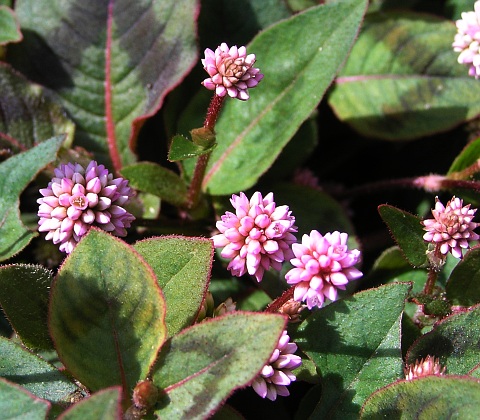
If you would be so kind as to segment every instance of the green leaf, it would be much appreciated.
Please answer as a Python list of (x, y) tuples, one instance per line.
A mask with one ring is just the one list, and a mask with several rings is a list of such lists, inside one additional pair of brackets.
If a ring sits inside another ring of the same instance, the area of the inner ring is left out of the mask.
[(319, 310), (312, 313), (300, 326), (292, 338), (316, 365), (322, 376), (322, 397), (314, 410), (313, 417), (335, 419), (356, 418), (365, 399), (375, 390), (403, 376), (403, 367), (401, 347), (401, 320), (406, 297), (411, 287), (407, 282), (387, 285), (357, 293), (350, 297), (334, 302)]
[(66, 134), (64, 147), (68, 148), (73, 140), (74, 124), (66, 115), (58, 100), (54, 97), (52, 93), (39, 85), (30, 82), (7, 64), (0, 64), (0, 106), (2, 110), (2, 118), (0, 122), (0, 145), (8, 148), (16, 153), (30, 149), (37, 144), (55, 136)]
[(463, 170), (472, 166), (480, 157), (480, 137), (468, 143), (461, 152), (454, 160), (448, 171), (447, 175), (451, 175), (457, 172), (461, 172)]
[(155, 163), (149, 162), (142, 162), (122, 168), (121, 172), (122, 176), (129, 180), (132, 187), (141, 191), (147, 192), (159, 197), (163, 200), (177, 206), (181, 206), (185, 204), (187, 195), (187, 186), (183, 180), (174, 172)]
[(409, 262), (415, 267), (419, 267), (425, 265), (427, 261), (426, 253), (428, 248), (427, 244), (423, 239), (424, 231), (421, 222), (419, 218), (407, 212), (390, 205), (380, 205), (378, 208), (379, 213), (383, 220), (387, 225), (396, 242)]
[(197, 324), (175, 336), (162, 348), (153, 378), (154, 384), (164, 390), (164, 396), (159, 401), (154, 413), (163, 418), (208, 418), (234, 390), (246, 386), (254, 378), (269, 359), (285, 326), (284, 317), (275, 314), (239, 312), (240, 311)]
[(122, 418), (121, 403), (121, 387), (112, 387), (107, 389), (104, 389), (75, 404), (70, 408), (64, 412), (57, 418), (60, 420), (83, 420), (87, 419), (116, 420)]
[(468, 307), (480, 303), (480, 288), (478, 287), (480, 280), (480, 248), (474, 248), (465, 254), (464, 258), (460, 261), (452, 272), (446, 286), (447, 297), (453, 305), (458, 305)]
[(256, 54), (258, 66), (265, 76), (259, 85), (253, 90), (249, 101), (226, 100), (215, 129), (218, 145), (212, 153), (202, 187), (213, 195), (227, 194), (250, 188), (265, 173), (301, 125), (318, 105), (346, 57), (357, 35), (367, 4), (365, 0), (349, 0), (333, 4), (315, 7), (275, 24), (259, 34), (248, 47), (249, 52)]
[(210, 273), (213, 260), (213, 242), (206, 238), (193, 238), (177, 236), (168, 236), (148, 239), (136, 243), (134, 247), (152, 268), (165, 297), (167, 310), (165, 320), (169, 337), (175, 335), (184, 328), (192, 324), (196, 317), (206, 294), (210, 280)]
[(18, 21), (12, 9), (6, 6), (0, 5), (0, 46), (5, 45), (9, 43), (16, 42), (20, 42), (23, 37), (19, 25)]
[(170, 149), (168, 155), (168, 160), (172, 162), (179, 161), (195, 157), (209, 153), (213, 150), (216, 145), (216, 143), (208, 147), (204, 147), (196, 144), (189, 139), (181, 135), (177, 135), (172, 138), (171, 143)]
[(137, 381), (145, 378), (166, 336), (164, 320), (165, 314), (165, 303), (153, 271), (133, 249), (120, 240), (99, 229), (93, 228), (83, 238), (64, 262), (52, 286), (50, 305), (50, 331), (61, 361), (78, 380), (93, 391), (115, 385), (122, 385), (126, 396), (132, 390)]
[(24, 226), (19, 217), (19, 196), (24, 189), (41, 169), (54, 160), (57, 153), (66, 137), (62, 135), (48, 140), (25, 152), (16, 155), (8, 159), (0, 164), (0, 261), (6, 260), (21, 251), (38, 233), (31, 231)]
[(50, 286), (52, 281), (52, 273), (41, 266), (19, 264), (0, 267), (0, 305), (18, 335), (26, 346), (35, 349), (53, 349), (53, 345), (48, 332), (48, 303), (50, 290)]
[(4, 419), (28, 419), (30, 420), (45, 419), (46, 415), (50, 408), (49, 402), (35, 397), (22, 388), (11, 383), (0, 377), (0, 407), (1, 417)]
[(9, 381), (16, 383), (38, 397), (55, 402), (64, 402), (68, 401), (68, 396), (77, 390), (77, 387), (71, 382), (62, 373), (49, 363), (9, 340), (0, 336), (0, 377), (4, 378)]
[(353, 240), (354, 228), (343, 206), (329, 195), (321, 191), (309, 187), (292, 184), (276, 184), (273, 189), (277, 205), (287, 205), (296, 219), (295, 224), (298, 228), (298, 232), (297, 237), (300, 238), (302, 234), (309, 234), (313, 228), (324, 234), (330, 231), (337, 230), (348, 233), (352, 235), (349, 239), (349, 246), (358, 245), (351, 242)]
[(480, 349), (478, 345), (480, 341), (480, 331), (478, 327), (480, 324), (480, 306), (477, 305), (471, 309), (451, 315), (436, 323), (433, 329), (419, 338), (407, 352), (407, 363), (410, 364), (429, 355), (440, 358), (441, 365), (446, 367), (447, 374), (466, 375), (480, 363)]
[(329, 97), (329, 103), (338, 117), (363, 135), (391, 140), (413, 139), (449, 129), (475, 117), (480, 113), (480, 86), (475, 79), (469, 76), (467, 67), (457, 63), (458, 53), (454, 52), (451, 46), (456, 29), (452, 21), (442, 20), (431, 15), (408, 12), (385, 12), (368, 16), (357, 41), (340, 76), (336, 80), (335, 86)]
[(444, 420), (455, 418), (470, 420), (478, 419), (480, 415), (480, 382), (469, 378), (443, 377), (429, 376), (410, 381), (401, 381), (378, 391), (369, 398), (362, 409), (360, 418), (366, 420), (385, 418), (420, 419), (429, 419)]
[(145, 119), (153, 115), (162, 105), (166, 94), (182, 80), (197, 60), (195, 21), (198, 13), (198, 0), (155, 0), (148, 2), (132, 2), (128, 0), (85, 2), (81, 0), (69, 1), (67, 7), (62, 0), (24, 0), (15, 6), (24, 36), (24, 41), (8, 51), (8, 59), (29, 78), (56, 91), (77, 125), (77, 143), (92, 152), (103, 162), (110, 161), (116, 170), (136, 160), (134, 150), (136, 137)]

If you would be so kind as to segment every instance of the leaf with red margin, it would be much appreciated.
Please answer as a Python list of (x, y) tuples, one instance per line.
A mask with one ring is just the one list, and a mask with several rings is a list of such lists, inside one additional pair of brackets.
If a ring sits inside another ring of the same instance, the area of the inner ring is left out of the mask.
[(3, 419), (29, 418), (33, 419), (40, 418), (45, 418), (50, 408), (51, 404), (47, 401), (34, 396), (24, 389), (19, 386), (8, 381), (3, 378), (0, 378), (0, 410)]
[(365, 420), (385, 418), (420, 419), (449, 419), (453, 418), (466, 419), (475, 419), (480, 417), (480, 383), (472, 378), (457, 376), (428, 376), (409, 381), (399, 381), (377, 391), (368, 398), (362, 408), (360, 418)]
[(16, 2), (16, 11), (24, 36), (23, 42), (9, 49), (8, 61), (33, 80), (55, 90), (77, 125), (76, 142), (94, 154), (98, 160), (111, 163), (116, 171), (136, 160), (134, 149), (137, 134), (144, 121), (161, 107), (166, 94), (179, 84), (197, 61), (196, 38), (196, 21), (199, 10), (199, 0), (154, 0), (147, 2), (124, 0), (102, 0), (87, 2), (76, 0), (66, 2), (59, 0), (21, 0)]
[(159, 284), (164, 294), (167, 308), (166, 318), (165, 320), (169, 337), (176, 334), (186, 327), (191, 325), (197, 316), (209, 287), (214, 250), (212, 240), (207, 238), (197, 238), (177, 236), (166, 236), (146, 239), (138, 242), (133, 246), (152, 268), (156, 275)]
[(285, 318), (278, 314), (246, 312), (237, 311), (220, 317), (211, 319), (195, 325), (174, 336), (163, 346), (153, 373), (153, 383), (164, 391), (154, 413), (164, 419), (179, 418), (209, 418), (234, 390), (248, 385), (256, 376), (271, 356), (285, 327)]
[(480, 341), (480, 331), (478, 327), (480, 324), (480, 304), (473, 307), (451, 315), (438, 322), (431, 331), (421, 336), (409, 349), (406, 356), (407, 363), (412, 364), (428, 355), (438, 357), (442, 366), (446, 367), (446, 372), (449, 374), (466, 375), (478, 368), (480, 361), (480, 349), (478, 344)]
[(122, 419), (121, 400), (122, 391), (120, 387), (112, 387), (110, 388), (104, 389), (77, 403), (67, 410), (62, 413), (58, 418), (58, 420), (82, 420), (90, 418), (91, 419)]
[(153, 270), (134, 249), (122, 241), (99, 229), (93, 227), (82, 239), (62, 265), (52, 286), (49, 311), (49, 322), (50, 332), (60, 359), (73, 376), (93, 391), (115, 385), (122, 385), (126, 397), (139, 380), (146, 377), (166, 337), (165, 314), (165, 301)]

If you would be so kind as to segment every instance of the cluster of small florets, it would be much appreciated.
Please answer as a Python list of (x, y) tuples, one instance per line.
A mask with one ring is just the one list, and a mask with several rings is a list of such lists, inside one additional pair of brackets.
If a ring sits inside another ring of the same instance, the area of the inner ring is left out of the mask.
[(480, 78), (480, 0), (474, 3), (474, 11), (464, 12), (461, 15), (461, 19), (456, 21), (457, 33), (452, 44), (454, 51), (459, 52), (458, 61), (461, 64), (467, 65), (469, 69), (468, 74), (476, 78)]
[(227, 43), (223, 43), (214, 51), (208, 48), (205, 51), (205, 58), (201, 60), (204, 68), (210, 77), (201, 82), (207, 89), (215, 91), (216, 95), (223, 97), (228, 94), (228, 96), (242, 100), (249, 100), (248, 88), (253, 88), (263, 79), (263, 75), (258, 68), (253, 67), (256, 60), (255, 54), (247, 54), (245, 46), (238, 48), (236, 46), (228, 47)]
[(254, 276), (260, 283), (265, 271), (272, 267), (277, 270), (281, 270), (282, 263), (292, 257), (291, 245), (297, 240), (293, 233), (297, 232), (295, 220), (287, 206), (276, 206), (272, 193), (267, 194), (264, 198), (260, 192), (255, 192), (250, 200), (241, 192), (239, 196), (233, 195), (230, 201), (235, 210), (235, 214), (227, 211), (216, 224), (220, 233), (212, 237), (215, 247), (222, 247), (221, 256), (230, 260), (227, 269), (231, 271), (232, 275), (239, 277), (247, 273)]
[(471, 209), (469, 204), (463, 207), (463, 200), (454, 196), (445, 207), (436, 196), (435, 208), (432, 211), (433, 219), (428, 219), (421, 221), (426, 232), (423, 237), (424, 240), (435, 245), (444, 257), (450, 252), (455, 258), (462, 258), (462, 249), (469, 249), (471, 241), (475, 241), (479, 239), (479, 235), (474, 230), (479, 224), (472, 221), (476, 213), (477, 209)]
[(316, 230), (302, 237), (302, 244), (296, 244), (296, 237), (292, 234), (298, 230), (294, 225), (295, 219), (287, 206), (276, 206), (272, 192), (263, 198), (261, 192), (255, 192), (250, 200), (242, 192), (239, 196), (233, 195), (231, 202), (237, 213), (226, 212), (217, 223), (217, 229), (221, 232), (212, 238), (217, 249), (222, 247), (221, 256), (230, 260), (227, 267), (233, 275), (239, 277), (247, 273), (254, 276), (260, 283), (266, 270), (271, 268), (278, 271), (282, 270), (282, 263), (289, 260), (294, 267), (285, 276), (288, 283), (295, 286), (294, 297), (295, 301), (304, 301), (310, 310), (315, 306), (322, 307), (326, 297), (333, 301), (337, 299), (337, 289), (344, 289), (348, 282), (359, 278), (363, 275), (354, 265), (360, 262), (360, 251), (347, 249), (348, 234), (338, 232), (328, 233), (323, 236)]
[(129, 227), (135, 218), (123, 207), (134, 194), (128, 185), (128, 181), (122, 178), (116, 178), (102, 165), (98, 165), (96, 161), (91, 161), (86, 169), (81, 165), (70, 163), (61, 165), (54, 170), (55, 177), (49, 183), (47, 188), (39, 189), (42, 197), (36, 201), (39, 205), (38, 216), (40, 217), (38, 231), (47, 233), (45, 239), (52, 240), (54, 244), (59, 244), (59, 249), (67, 254), (72, 252), (77, 243), (89, 230), (92, 226), (96, 226), (117, 236), (126, 236)]
[(287, 331), (283, 331), (276, 348), (272, 354), (267, 364), (262, 369), (258, 376), (254, 379), (251, 385), (257, 394), (263, 398), (267, 398), (273, 401), (277, 399), (277, 395), (284, 396), (291, 395), (286, 387), (296, 380), (296, 376), (291, 371), (299, 367), (302, 363), (301, 357), (294, 354), (297, 350), (297, 345), (290, 341)]

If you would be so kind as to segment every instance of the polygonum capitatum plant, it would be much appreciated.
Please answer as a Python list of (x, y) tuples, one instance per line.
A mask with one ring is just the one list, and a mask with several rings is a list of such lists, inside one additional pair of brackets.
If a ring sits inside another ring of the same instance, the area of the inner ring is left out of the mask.
[(220, 2), (213, 7), (199, 0), (99, 1), (18, 0), (1, 2), (0, 9), (0, 403), (3, 417), (41, 418), (200, 419), (227, 416), (238, 418), (379, 418), (390, 412), (406, 418), (419, 418), (428, 411), (434, 417), (479, 418), (480, 254), (477, 210), (480, 204), (479, 2), (431, 2), (347, 0), (339, 2)]

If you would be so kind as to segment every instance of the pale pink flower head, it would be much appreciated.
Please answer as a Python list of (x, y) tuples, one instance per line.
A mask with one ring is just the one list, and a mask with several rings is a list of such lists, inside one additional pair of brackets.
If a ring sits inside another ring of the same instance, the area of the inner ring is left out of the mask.
[(470, 204), (463, 206), (463, 200), (453, 196), (445, 207), (436, 196), (435, 208), (431, 211), (434, 219), (428, 219), (421, 221), (426, 232), (423, 237), (424, 240), (437, 245), (441, 254), (445, 255), (449, 252), (456, 258), (462, 258), (462, 249), (469, 249), (469, 241), (475, 241), (479, 239), (479, 235), (473, 231), (479, 224), (472, 221), (477, 209), (470, 209)]
[(460, 52), (458, 59), (458, 63), (467, 65), (469, 68), (469, 75), (479, 79), (480, 75), (480, 0), (474, 3), (474, 11), (464, 12), (461, 15), (461, 19), (456, 21), (457, 33), (452, 44), (452, 46), (455, 52)]
[(419, 377), (423, 377), (431, 375), (444, 375), (447, 368), (441, 366), (439, 358), (434, 358), (436, 357), (428, 355), (419, 361), (417, 360), (415, 363), (408, 366), (404, 369), (405, 377), (406, 380), (411, 380)]
[(290, 342), (290, 338), (287, 334), (287, 331), (284, 330), (280, 338), (277, 346), (268, 362), (262, 369), (258, 376), (254, 379), (251, 385), (255, 391), (260, 397), (269, 399), (275, 402), (277, 395), (284, 396), (290, 396), (287, 386), (297, 379), (291, 371), (299, 367), (302, 363), (301, 357), (294, 354), (297, 349), (297, 344)]
[(306, 302), (308, 308), (321, 307), (327, 297), (332, 301), (337, 299), (337, 289), (345, 290), (348, 282), (359, 278), (364, 274), (353, 266), (360, 261), (360, 250), (349, 250), (347, 244), (349, 234), (336, 231), (322, 235), (317, 230), (312, 230), (310, 235), (303, 235), (301, 244), (293, 244), (292, 249), (296, 257), (289, 261), (294, 267), (286, 273), (285, 278), (289, 284), (295, 285), (294, 294), (294, 300)]
[(214, 52), (208, 48), (205, 51), (205, 58), (201, 60), (204, 68), (210, 77), (201, 82), (207, 89), (214, 90), (217, 95), (222, 97), (228, 94), (230, 97), (248, 101), (249, 97), (248, 88), (253, 88), (262, 80), (263, 76), (259, 69), (253, 67), (257, 57), (253, 54), (247, 54), (245, 46), (238, 48), (236, 46), (228, 47), (227, 43), (222, 43)]
[(38, 223), (40, 232), (47, 232), (45, 239), (52, 240), (54, 244), (59, 244), (59, 249), (69, 254), (73, 249), (82, 236), (86, 234), (91, 226), (96, 226), (117, 236), (126, 236), (126, 230), (135, 218), (123, 207), (134, 194), (128, 185), (128, 181), (120, 177), (114, 179), (112, 174), (102, 165), (98, 165), (96, 161), (91, 161), (86, 169), (81, 165), (70, 163), (61, 165), (54, 170), (55, 176), (49, 183), (47, 188), (39, 189), (42, 197), (37, 200), (39, 206), (38, 215), (40, 219)]
[(215, 249), (222, 247), (221, 256), (230, 260), (227, 269), (231, 271), (232, 275), (240, 277), (246, 273), (255, 276), (258, 282), (262, 280), (264, 272), (271, 267), (278, 271), (282, 269), (282, 263), (292, 257), (291, 244), (296, 243), (296, 237), (292, 234), (298, 230), (294, 225), (295, 219), (287, 205), (276, 206), (272, 192), (263, 197), (260, 192), (255, 192), (250, 201), (242, 191), (239, 196), (234, 194), (230, 200), (236, 212), (226, 212), (216, 224), (216, 226), (220, 233), (212, 237)]

